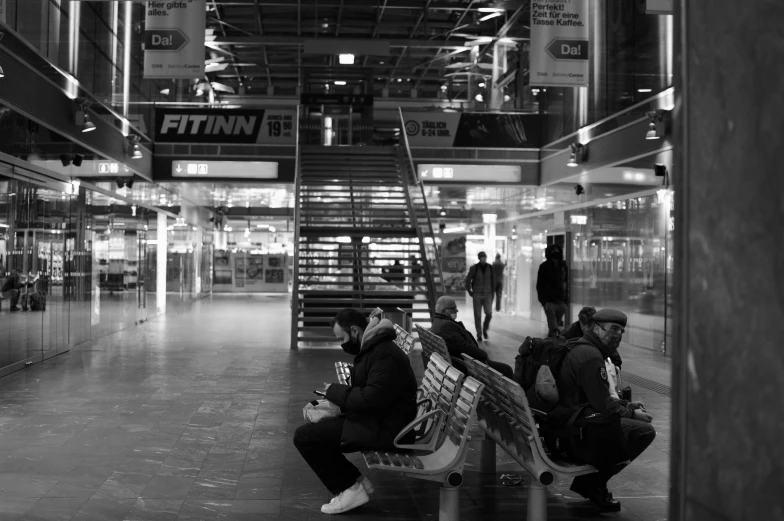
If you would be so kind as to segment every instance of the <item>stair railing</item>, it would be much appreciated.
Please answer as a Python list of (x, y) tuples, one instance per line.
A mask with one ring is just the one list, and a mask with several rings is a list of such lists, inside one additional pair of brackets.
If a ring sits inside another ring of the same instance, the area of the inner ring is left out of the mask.
[(301, 219), (301, 200), (300, 202), (302, 180), (301, 167), (300, 123), (300, 108), (298, 105), (296, 119), (297, 125), (295, 139), (295, 185), (294, 216), (293, 261), (292, 293), (291, 302), (292, 309), (291, 320), (291, 349), (298, 349), (299, 317), (299, 246)]
[[(398, 108), (403, 147), (398, 146), (398, 154), (406, 197), (412, 222), (416, 230), (420, 246), (420, 253), (423, 260), (423, 270), (426, 280), (428, 300), (431, 316), (434, 312), (437, 298), (445, 293), (445, 288), (439, 246), (436, 241), (435, 233), (427, 204), (423, 184), (417, 175), (406, 131), (402, 109)], [(420, 219), (417, 210), (421, 210), (424, 218)]]

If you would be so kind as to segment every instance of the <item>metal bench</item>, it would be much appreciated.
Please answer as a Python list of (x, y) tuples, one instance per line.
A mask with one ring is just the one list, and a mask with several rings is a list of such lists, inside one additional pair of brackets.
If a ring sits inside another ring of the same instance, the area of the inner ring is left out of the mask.
[[(409, 477), (434, 481), (441, 483), (439, 516), (439, 521), (459, 521), (459, 488), (463, 482), (462, 474), (468, 452), (469, 432), (469, 424), (475, 413), (484, 385), (473, 378), (467, 377), (460, 386), (454, 405), (450, 408), (446, 420), (444, 442), (433, 452), (428, 454), (374, 451), (369, 451), (362, 453), (368, 468), (401, 473)], [(425, 418), (418, 418), (403, 430), (400, 435), (416, 428), (417, 421), (425, 421)], [(443, 414), (439, 408), (436, 414)]]
[(538, 430), (538, 426), (523, 390), (519, 384), (504, 377), (498, 372), (467, 355), (462, 354), (470, 376), (485, 385), (485, 391), (482, 395), (477, 411), (478, 424), (485, 431), (487, 438), (482, 444), (481, 465), (479, 469), (483, 472), (495, 473), (495, 444), (499, 445), (533, 477), (529, 487), (528, 514), (526, 518), (530, 521), (545, 521), (547, 516), (546, 507), (547, 502), (546, 487), (554, 482), (555, 478), (568, 478), (596, 472), (595, 468), (589, 465), (579, 465), (549, 455), (544, 448)]
[(427, 364), (427, 361), (432, 354), (436, 353), (443, 357), (446, 360), (452, 361), (445, 342), (441, 337), (427, 330), (419, 325), (415, 325), (423, 351), (423, 363)]
[(441, 356), (433, 355), (430, 360), (417, 393), (418, 416), (414, 421), (417, 425), (415, 440), (414, 444), (400, 444), (399, 440), (407, 431), (401, 431), (394, 441), (395, 447), (403, 449), (414, 449), (418, 451), (435, 451), (444, 441), (443, 427), (450, 410), (455, 404), (458, 398), (458, 392), (463, 382), (465, 375), (449, 364)]

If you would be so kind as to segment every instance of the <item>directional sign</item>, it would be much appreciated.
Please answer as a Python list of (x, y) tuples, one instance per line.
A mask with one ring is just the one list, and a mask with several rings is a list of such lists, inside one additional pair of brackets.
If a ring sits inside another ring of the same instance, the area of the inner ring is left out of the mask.
[(186, 35), (179, 29), (154, 29), (145, 32), (144, 39), (145, 51), (171, 51), (176, 52), (181, 50), (189, 41)]
[(556, 60), (588, 60), (589, 54), (588, 55), (589, 43), (587, 40), (574, 40), (559, 38), (555, 38), (546, 48), (547, 53)]

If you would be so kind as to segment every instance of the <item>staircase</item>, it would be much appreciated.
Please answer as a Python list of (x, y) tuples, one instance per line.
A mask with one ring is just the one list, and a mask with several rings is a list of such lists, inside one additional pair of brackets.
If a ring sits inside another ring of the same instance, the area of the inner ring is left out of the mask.
[(336, 342), (329, 323), (340, 309), (350, 307), (368, 314), (377, 307), (394, 314), (399, 307), (412, 315), (415, 322), (426, 323), (430, 321), (430, 307), (434, 305), (434, 292), (429, 268), (423, 257), (425, 253), (422, 231), (418, 228), (404, 180), (401, 176), (398, 151), (395, 147), (334, 147), (302, 146), (300, 153), (300, 174), (298, 187), (297, 230), (297, 273), (294, 281), (292, 335), (293, 347), (312, 342)]

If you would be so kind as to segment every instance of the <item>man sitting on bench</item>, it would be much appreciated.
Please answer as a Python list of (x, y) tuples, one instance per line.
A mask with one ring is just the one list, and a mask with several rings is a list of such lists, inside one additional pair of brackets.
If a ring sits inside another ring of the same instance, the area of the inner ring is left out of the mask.
[[(417, 410), (416, 400), (417, 382), (407, 355), (394, 342), (396, 335), (392, 321), (374, 316), (369, 322), (362, 313), (353, 309), (342, 309), (332, 323), (334, 333), (343, 350), (355, 358), (349, 384), (327, 384), (325, 391), (326, 400), (340, 407), (341, 416), (299, 426), (294, 435), (294, 445), (325, 486), (335, 495), (331, 502), (322, 506), (321, 511), (328, 514), (343, 513), (368, 502), (373, 489), (370, 480), (362, 475), (342, 454), (368, 450), (395, 451), (394, 440), (401, 430), (416, 418)], [(412, 443), (413, 431), (401, 439), (401, 443)]]
[(509, 365), (489, 360), (487, 352), (479, 347), (474, 337), (461, 322), (456, 321), (458, 311), (455, 299), (448, 296), (441, 296), (436, 303), (436, 313), (430, 332), (439, 336), (445, 341), (450, 356), (459, 360), (462, 367), (462, 354), (467, 354), (478, 361), (483, 362), (507, 378), (514, 379), (514, 371)]
[[(559, 405), (571, 412), (580, 409), (573, 428), (579, 428), (582, 446), (576, 448), (576, 458), (597, 468), (598, 472), (576, 477), (571, 486), (571, 490), (592, 501), (606, 511), (620, 511), (620, 504), (608, 490), (607, 483), (620, 469), (618, 463), (638, 457), (654, 440), (656, 432), (651, 424), (652, 416), (646, 412), (641, 402), (629, 402), (611, 396), (605, 361), (619, 345), (627, 322), (626, 314), (612, 309), (603, 309), (593, 315), (591, 328), (586, 330), (581, 338), (569, 341), (571, 349), (566, 355), (556, 380), (559, 393)], [(591, 456), (583, 457), (579, 454), (584, 449)]]
[(0, 293), (8, 294), (10, 298), (10, 311), (15, 312), (21, 311), (18, 305), (21, 290), (24, 286), (18, 271), (17, 269), (12, 269), (10, 274), (5, 280), (1, 289), (0, 288)]

